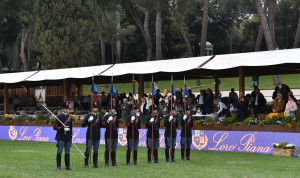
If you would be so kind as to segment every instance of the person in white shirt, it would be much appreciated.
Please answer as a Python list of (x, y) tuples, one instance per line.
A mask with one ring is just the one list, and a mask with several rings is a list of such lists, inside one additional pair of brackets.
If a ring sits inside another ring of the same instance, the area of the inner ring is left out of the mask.
[(230, 114), (228, 107), (222, 102), (218, 100), (220, 99), (214, 99), (214, 104), (216, 104), (219, 110), (218, 110), (216, 114), (217, 114), (218, 117), (226, 116), (227, 118)]

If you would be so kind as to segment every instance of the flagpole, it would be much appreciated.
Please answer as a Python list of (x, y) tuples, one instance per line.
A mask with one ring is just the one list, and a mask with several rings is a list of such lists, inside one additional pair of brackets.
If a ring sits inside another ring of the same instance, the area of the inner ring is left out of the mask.
[[(172, 102), (173, 98), (173, 74), (171, 77), (171, 111), (170, 116), (173, 116), (172, 110), (173, 111), (172, 107), (173, 105), (173, 100)], [(170, 130), (170, 139), (171, 137), (170, 142), (170, 157), (172, 160), (172, 132), (173, 128), (172, 130), (173, 124), (172, 125), (173, 121), (173, 119), (170, 124), (171, 125)]]
[[(152, 160), (153, 162), (154, 153), (153, 149), (154, 147), (153, 142), (154, 144), (153, 138), (154, 140), (154, 135), (153, 137), (154, 131), (153, 132), (154, 126), (154, 120), (152, 123), (152, 151), (151, 149), (152, 153)], [(153, 87), (154, 89), (153, 80), (153, 73), (152, 75), (152, 119), (153, 117), (153, 104), (154, 106), (153, 97)]]
[[(92, 129), (93, 127), (92, 122), (94, 121), (91, 121), (90, 126), (90, 150), (89, 154), (90, 154), (89, 164), (91, 164), (91, 160), (92, 146)], [(93, 90), (91, 100), (91, 115), (93, 118), (93, 105), (94, 91), (94, 72), (93, 70), (92, 81), (92, 86)]]
[[(132, 123), (132, 152), (133, 164), (134, 162), (134, 129), (135, 123)], [(132, 87), (133, 91), (132, 100), (133, 101), (132, 104), (132, 113), (134, 109), (134, 75), (133, 73)]]
[[(111, 141), (112, 133), (112, 123), (113, 122), (109, 123), (110, 131), (110, 146), (109, 159), (109, 163), (111, 163), (111, 145), (112, 139)], [(112, 102), (113, 87), (113, 75), (112, 73), (111, 86), (111, 93), (110, 91), (111, 95), (111, 108), (110, 113), (111, 111), (111, 116), (113, 116), (112, 109), (112, 104), (113, 100)]]
[[(186, 114), (186, 91), (187, 87), (186, 89), (185, 75), (184, 77), (184, 100), (185, 98), (184, 102), (185, 116)], [(187, 123), (185, 120), (185, 157), (187, 157), (187, 151), (186, 153), (187, 149), (187, 136), (186, 138), (187, 133), (186, 132)]]

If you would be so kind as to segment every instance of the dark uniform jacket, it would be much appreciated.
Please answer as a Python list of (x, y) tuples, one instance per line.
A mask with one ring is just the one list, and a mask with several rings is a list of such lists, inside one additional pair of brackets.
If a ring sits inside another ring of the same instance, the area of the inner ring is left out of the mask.
[[(188, 115), (188, 117), (184, 122), (183, 117), (182, 117), (180, 121), (182, 129), (181, 128), (181, 132), (180, 136), (183, 137), (185, 137), (185, 123), (186, 125), (186, 129), (187, 133), (186, 136), (187, 138), (191, 138), (192, 136), (192, 130), (193, 124), (193, 120), (191, 115)], [(191, 122), (189, 124), (188, 122), (189, 118), (191, 118)]]
[(136, 120), (132, 123), (131, 121), (131, 117), (133, 116), (131, 113), (130, 115), (128, 115), (126, 120), (127, 126), (127, 139), (132, 138), (132, 127), (134, 124), (134, 137), (135, 139), (139, 139), (139, 130), (141, 127), (140, 118), (135, 115), (134, 115), (137, 118), (135, 119), (139, 118), (139, 120), (137, 123)]
[[(171, 129), (172, 131), (172, 138), (176, 138), (177, 132), (177, 130), (176, 130), (178, 127), (178, 117), (177, 115), (173, 115), (172, 125), (172, 129), (171, 126), (171, 122), (169, 122), (169, 119), (170, 115), (167, 115), (164, 120), (164, 125), (166, 129), (165, 130), (165, 137), (170, 137)], [(174, 121), (173, 123), (174, 119), (176, 119), (176, 120), (175, 124)]]
[[(154, 116), (153, 129), (153, 138), (155, 139), (159, 138), (160, 134), (159, 133), (160, 123), (160, 119), (158, 115), (155, 116), (154, 114), (153, 118)], [(147, 130), (148, 128), (147, 134), (147, 138), (152, 138), (152, 123), (150, 123), (150, 120), (152, 117), (152, 115), (148, 115), (146, 125)], [(158, 117), (158, 121), (156, 125), (155, 122), (155, 121)]]
[(114, 121), (110, 121), (110, 123), (107, 122), (109, 118), (112, 115), (110, 114), (106, 115), (103, 119), (102, 124), (103, 122), (103, 127), (106, 128), (105, 134), (105, 138), (110, 138), (110, 125), (112, 126), (112, 132), (111, 139), (118, 139), (118, 130), (119, 124), (118, 117), (117, 115), (113, 115), (113, 117), (116, 117), (116, 122), (112, 124), (111, 123)]
[(57, 131), (55, 139), (56, 140), (71, 141), (72, 139), (72, 119), (69, 123), (67, 120), (70, 116), (69, 115), (61, 114), (57, 116), (58, 119), (67, 126), (69, 126), (70, 130), (71, 131), (65, 132), (64, 130), (64, 126), (57, 120), (55, 120), (53, 127), (53, 129)]
[(88, 122), (89, 117), (90, 119), (91, 114), (87, 114), (89, 115), (86, 115), (82, 124), (82, 127), (88, 126), (88, 128), (86, 134), (86, 139), (89, 140), (90, 140), (90, 136), (91, 132), (90, 132), (91, 126), (92, 124), (92, 140), (100, 140), (101, 137), (100, 130), (102, 126), (102, 120), (100, 115), (93, 114), (93, 116), (94, 120), (92, 122)]

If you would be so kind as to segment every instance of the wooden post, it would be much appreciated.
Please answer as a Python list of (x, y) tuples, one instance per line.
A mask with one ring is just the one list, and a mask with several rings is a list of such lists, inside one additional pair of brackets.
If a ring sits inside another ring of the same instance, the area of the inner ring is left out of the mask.
[(219, 98), (219, 79), (217, 76), (215, 79), (214, 85), (215, 83), (215, 98)]
[(8, 84), (4, 83), (4, 114), (8, 114), (8, 90), (7, 85)]
[(140, 106), (142, 102), (142, 98), (144, 97), (144, 75), (140, 74), (139, 77), (139, 83), (138, 92), (139, 96), (138, 97), (139, 104)]
[(28, 86), (24, 87), (26, 88), (26, 101), (27, 99), (26, 105), (29, 106), (30, 104), (30, 87)]
[(239, 67), (239, 97), (241, 97), (241, 92), (242, 94), (243, 97), (245, 93), (245, 79), (243, 67)]
[(64, 96), (62, 97), (64, 97), (63, 101), (66, 102), (66, 97), (68, 94), (67, 81), (68, 80), (64, 79), (63, 84), (64, 92)]

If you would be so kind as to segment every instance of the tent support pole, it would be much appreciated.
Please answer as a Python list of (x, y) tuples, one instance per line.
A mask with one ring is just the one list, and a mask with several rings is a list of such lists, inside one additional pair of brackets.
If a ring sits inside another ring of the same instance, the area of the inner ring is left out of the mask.
[(140, 74), (139, 77), (139, 84), (138, 91), (139, 97), (138, 95), (139, 105), (141, 105), (143, 96), (144, 96), (144, 75)]
[(4, 114), (8, 114), (8, 88), (6, 83), (4, 83)]
[(239, 67), (239, 97), (244, 96), (245, 92), (245, 77), (243, 67)]

